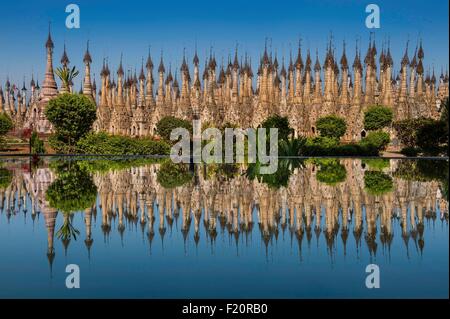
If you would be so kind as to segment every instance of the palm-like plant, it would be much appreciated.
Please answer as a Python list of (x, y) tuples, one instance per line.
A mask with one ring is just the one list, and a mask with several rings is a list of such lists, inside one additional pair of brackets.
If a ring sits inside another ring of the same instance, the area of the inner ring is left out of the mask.
[(59, 77), (63, 84), (63, 87), (68, 89), (70, 85), (70, 83), (73, 83), (73, 79), (79, 74), (79, 72), (75, 67), (75, 66), (70, 69), (66, 67), (58, 67), (55, 72), (58, 77)]
[(300, 137), (296, 139), (282, 140), (280, 141), (279, 146), (280, 155), (282, 156), (289, 157), (294, 157), (301, 156), (302, 154), (303, 149), (306, 142), (306, 138), (302, 137)]
[(70, 219), (71, 215), (70, 213), (64, 213), (64, 220), (63, 224), (59, 230), (57, 232), (56, 236), (64, 241), (69, 241), (72, 237), (76, 240), (77, 236), (80, 232), (72, 225), (71, 218)]

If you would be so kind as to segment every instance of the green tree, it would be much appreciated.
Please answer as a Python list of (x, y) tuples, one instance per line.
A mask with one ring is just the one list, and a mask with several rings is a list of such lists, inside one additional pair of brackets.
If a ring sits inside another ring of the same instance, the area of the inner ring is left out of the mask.
[[(261, 127), (264, 128), (268, 129), (273, 128), (278, 128), (278, 139), (281, 140), (286, 140), (286, 142), (293, 133), (293, 129), (289, 126), (289, 121), (287, 117), (282, 117), (278, 115), (272, 115), (266, 119), (261, 123)], [(267, 130), (267, 134), (269, 134), (271, 130)]]
[(14, 127), (13, 122), (9, 116), (5, 113), (0, 113), (0, 136), (4, 135), (7, 133)]
[(57, 147), (66, 146), (65, 151), (68, 152), (74, 152), (75, 150), (77, 141), (88, 133), (92, 128), (93, 123), (96, 119), (96, 107), (95, 103), (85, 96), (80, 94), (72, 94), (66, 93), (60, 95), (56, 98), (49, 101), (48, 105), (45, 110), (45, 114), (47, 118), (52, 124), (55, 130), (54, 138), (48, 142)]
[(335, 115), (330, 115), (323, 117), (319, 118), (316, 122), (316, 126), (319, 131), (321, 136), (339, 139), (345, 134), (347, 127), (345, 120)]
[(449, 124), (440, 121), (434, 121), (429, 123), (422, 125), (418, 130), (416, 134), (416, 144), (423, 150), (432, 152), (439, 152), (438, 147), (442, 144), (448, 144), (448, 134), (446, 126)]
[(170, 135), (172, 131), (173, 130), (177, 128), (184, 128), (188, 130), (188, 131), (192, 133), (192, 123), (186, 120), (185, 120), (171, 116), (167, 116), (159, 120), (156, 126), (157, 128), (157, 134), (162, 138), (167, 141), (170, 141)]
[(392, 178), (388, 175), (382, 172), (378, 171), (366, 171), (364, 175), (364, 182), (365, 188), (368, 193), (372, 195), (380, 195), (384, 194), (393, 190), (393, 182)]
[(391, 108), (383, 106), (371, 106), (364, 114), (364, 128), (367, 130), (378, 130), (391, 125), (393, 117), (393, 112)]
[(427, 118), (417, 118), (415, 119), (408, 119), (394, 122), (393, 126), (396, 131), (398, 139), (404, 146), (409, 147), (415, 147), (417, 139), (417, 134), (420, 128), (425, 125), (430, 124), (434, 122), (434, 120)]

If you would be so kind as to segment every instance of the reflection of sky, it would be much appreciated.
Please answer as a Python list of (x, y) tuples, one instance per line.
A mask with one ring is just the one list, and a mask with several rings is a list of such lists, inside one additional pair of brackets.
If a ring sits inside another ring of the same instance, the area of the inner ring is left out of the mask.
[[(304, 48), (310, 47), (313, 53), (318, 47), (322, 62), (330, 29), (336, 41), (338, 56), (341, 51), (341, 44), (344, 39), (348, 42), (348, 55), (352, 61), (356, 36), (361, 36), (364, 50), (367, 46), (370, 31), (365, 28), (365, 7), (369, 2), (354, 0), (337, 1), (331, 0), (286, 0), (279, 2), (264, 0), (229, 1), (223, 2), (201, 0), (191, 1), (122, 1), (118, 0), (102, 1), (77, 0), (81, 11), (81, 28), (77, 30), (65, 29), (65, 2), (44, 0), (40, 1), (3, 1), (2, 8), (3, 15), (0, 21), (0, 83), (4, 84), (7, 74), (15, 81), (22, 81), (23, 75), (27, 76), (27, 83), (33, 69), (42, 81), (45, 65), (45, 43), (49, 20), (53, 22), (56, 62), (60, 61), (64, 40), (67, 44), (70, 61), (80, 68), (87, 38), (91, 40), (91, 51), (93, 59), (93, 70), (98, 77), (103, 56), (108, 56), (116, 69), (122, 51), (124, 55), (124, 69), (139, 67), (142, 56), (146, 56), (150, 43), (156, 67), (162, 48), (167, 61), (179, 66), (182, 58), (183, 47), (187, 48), (188, 59), (192, 59), (195, 44), (197, 40), (201, 61), (213, 45), (218, 64), (232, 51), (239, 41), (241, 52), (246, 51), (252, 56), (254, 67), (264, 46), (264, 37), (273, 38), (273, 48), (281, 55), (288, 56), (290, 43), (296, 49), (298, 35), (302, 35)], [(399, 1), (379, 0), (381, 15), (381, 29), (375, 31), (380, 53), (382, 39), (391, 36), (394, 69), (398, 71), (407, 38), (411, 38), (410, 56), (420, 35), (424, 38), (426, 68), (435, 64), (438, 72), (448, 64), (448, 1), (436, 0), (423, 1), (419, 0)]]
[[(424, 237), (425, 245), (422, 256), (411, 236), (406, 250), (399, 219), (393, 219), (392, 229), (394, 237), (389, 251), (381, 245), (379, 238), (381, 230), (380, 219), (377, 219), (377, 256), (371, 256), (364, 238), (367, 230), (365, 213), (363, 209), (364, 230), (358, 247), (353, 234), (353, 223), (349, 224), (349, 232), (345, 255), (340, 231), (336, 236), (331, 255), (328, 250), (323, 231), (317, 239), (313, 228), (311, 241), (308, 246), (305, 232), (300, 248), (295, 234), (291, 234), (288, 226), (284, 234), (280, 227), (277, 241), (273, 236), (266, 251), (257, 222), (257, 209), (253, 211), (253, 232), (247, 236), (241, 232), (237, 246), (233, 235), (217, 226), (218, 235), (213, 246), (207, 236), (201, 219), (200, 226), (200, 240), (197, 248), (193, 239), (194, 234), (193, 219), (185, 246), (181, 229), (182, 212), (171, 228), (166, 222), (167, 229), (163, 243), (158, 231), (159, 211), (154, 211), (154, 226), (155, 236), (150, 248), (147, 237), (147, 224), (142, 234), (139, 222), (132, 224), (125, 220), (126, 227), (122, 241), (117, 228), (119, 219), (112, 220), (110, 236), (105, 241), (101, 226), (101, 212), (98, 200), (96, 221), (92, 220), (92, 236), (94, 240), (89, 258), (84, 242), (85, 236), (83, 213), (75, 213), (73, 225), (81, 231), (77, 241), (71, 240), (66, 257), (61, 241), (55, 237), (55, 259), (51, 278), (46, 254), (47, 248), (47, 236), (43, 213), (32, 223), (30, 208), (25, 218), (21, 212), (8, 221), (5, 212), (0, 213), (0, 284), (2, 288), (0, 297), (234, 297), (284, 297), (288, 298), (321, 297), (448, 297), (448, 222), (439, 220), (424, 219)], [(70, 263), (79, 264), (81, 271), (81, 290), (69, 290), (65, 288), (65, 266)], [(365, 288), (365, 268), (370, 262), (380, 266), (381, 276), (381, 290), (370, 290)], [(63, 217), (59, 212), (54, 233), (62, 225)], [(320, 224), (324, 229), (325, 211)], [(26, 207), (32, 207), (29, 199)], [(338, 224), (342, 225), (342, 213)], [(408, 215), (408, 230), (410, 222)]]

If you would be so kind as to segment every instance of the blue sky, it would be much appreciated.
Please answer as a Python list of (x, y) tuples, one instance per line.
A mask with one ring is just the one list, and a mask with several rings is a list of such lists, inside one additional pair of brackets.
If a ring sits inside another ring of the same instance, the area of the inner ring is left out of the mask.
[[(21, 81), (25, 75), (28, 85), (32, 71), (42, 81), (45, 67), (45, 43), (48, 27), (48, 20), (52, 20), (52, 33), (55, 45), (55, 61), (58, 66), (65, 40), (71, 63), (82, 70), (82, 58), (88, 38), (93, 59), (93, 70), (98, 76), (103, 57), (108, 56), (115, 69), (123, 51), (125, 69), (140, 67), (142, 56), (146, 56), (150, 44), (154, 62), (156, 66), (162, 49), (167, 68), (171, 62), (178, 70), (185, 46), (188, 58), (192, 59), (196, 41), (201, 61), (212, 45), (219, 65), (222, 58), (227, 59), (229, 53), (233, 54), (235, 46), (239, 43), (240, 55), (246, 51), (252, 58), (254, 68), (261, 52), (264, 48), (264, 38), (271, 38), (273, 51), (277, 51), (279, 56), (288, 56), (290, 44), (296, 52), (299, 35), (303, 40), (303, 48), (310, 47), (313, 53), (317, 47), (322, 64), (327, 40), (332, 30), (339, 57), (342, 50), (342, 40), (348, 41), (348, 57), (353, 60), (355, 40), (361, 37), (363, 53), (367, 47), (369, 32), (375, 30), (378, 48), (381, 49), (381, 41), (390, 36), (395, 70), (397, 70), (407, 39), (411, 39), (410, 56), (420, 35), (423, 39), (425, 54), (425, 67), (435, 65), (439, 74), (441, 66), (447, 68), (449, 56), (448, 11), (449, 2), (445, 0), (373, 1), (341, 0), (337, 1), (321, 0), (269, 1), (265, 0), (191, 1), (121, 1), (117, 0), (101, 1), (76, 0), (72, 1), (43, 1), (9, 1), (1, 4), (0, 35), (0, 84), (3, 85), (8, 75), (14, 82)], [(366, 13), (365, 8), (368, 3), (377, 3), (381, 10), (381, 28), (369, 30), (365, 26)], [(66, 14), (65, 7), (72, 2), (78, 4), (81, 12), (81, 29), (66, 29), (65, 24)]]

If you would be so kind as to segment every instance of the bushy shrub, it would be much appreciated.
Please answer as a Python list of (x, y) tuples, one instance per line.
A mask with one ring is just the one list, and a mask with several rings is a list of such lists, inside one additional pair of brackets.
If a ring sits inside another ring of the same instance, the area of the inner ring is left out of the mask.
[(40, 139), (37, 133), (35, 132), (33, 132), (30, 138), (31, 149), (31, 153), (34, 154), (45, 154), (45, 152), (44, 141)]
[(120, 155), (168, 155), (170, 152), (170, 147), (165, 141), (156, 141), (149, 138), (135, 138), (117, 135), (111, 135), (102, 132), (100, 133), (92, 133), (87, 135), (77, 143), (77, 149), (79, 153), (89, 154)]
[(264, 128), (268, 129), (267, 132), (268, 133), (270, 132), (269, 128), (278, 128), (278, 139), (281, 140), (288, 140), (290, 135), (292, 135), (293, 131), (293, 130), (289, 125), (289, 121), (287, 117), (282, 117), (278, 115), (274, 115), (269, 117), (261, 123), (261, 127)]
[(393, 182), (392, 178), (388, 175), (379, 171), (366, 171), (364, 175), (364, 182), (365, 188), (369, 194), (374, 195), (380, 195), (384, 194), (393, 190)]
[(434, 122), (434, 120), (427, 118), (417, 118), (415, 119), (408, 119), (394, 122), (393, 126), (396, 131), (398, 139), (404, 146), (409, 147), (415, 147), (417, 144), (417, 134), (420, 128), (425, 125), (430, 124)]
[(302, 149), (301, 155), (306, 156), (378, 156), (379, 152), (379, 148), (375, 145), (369, 143), (347, 144), (339, 144), (336, 138), (322, 137), (315, 137), (313, 138), (308, 138), (305, 144)]
[(360, 141), (360, 145), (369, 147), (371, 146), (379, 150), (383, 150), (386, 148), (390, 141), (390, 137), (388, 133), (386, 132), (378, 131), (374, 131), (376, 132), (369, 132), (369, 134), (364, 138)]
[(4, 135), (10, 131), (14, 127), (12, 119), (5, 113), (1, 113), (0, 111), (0, 136)]
[(393, 112), (391, 108), (383, 106), (371, 106), (364, 114), (364, 128), (367, 130), (378, 130), (389, 126), (392, 122), (393, 116)]
[(186, 120), (185, 120), (171, 116), (167, 116), (159, 120), (156, 126), (157, 128), (157, 134), (163, 139), (167, 141), (170, 141), (170, 135), (172, 131), (173, 130), (177, 128), (184, 128), (188, 130), (192, 135), (192, 123)]
[(85, 96), (81, 94), (76, 94), (64, 93), (49, 101), (47, 106), (44, 111), (47, 118), (52, 124), (55, 131), (51, 146), (53, 145), (58, 149), (54, 149), (58, 152), (70, 153), (75, 151), (77, 141), (88, 133), (92, 128), (93, 123), (96, 119), (96, 107), (95, 103)]
[(416, 136), (416, 140), (417, 146), (426, 151), (436, 149), (442, 144), (448, 144), (448, 136), (446, 128), (447, 124), (441, 121), (434, 121), (423, 125), (418, 129)]
[(332, 138), (339, 139), (345, 134), (347, 127), (345, 120), (335, 115), (330, 115), (317, 119), (316, 126), (321, 136), (326, 137)]
[(0, 190), (2, 190), (8, 187), (10, 184), (12, 180), (12, 173), (10, 170), (0, 167)]

